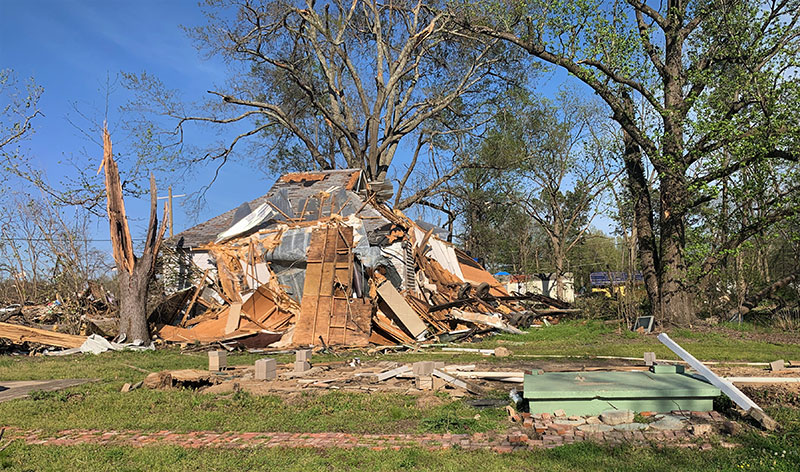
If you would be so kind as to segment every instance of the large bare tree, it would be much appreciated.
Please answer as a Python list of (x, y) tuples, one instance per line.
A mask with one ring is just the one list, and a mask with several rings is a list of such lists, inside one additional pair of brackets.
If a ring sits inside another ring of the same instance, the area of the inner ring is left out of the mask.
[(224, 124), (236, 130), (233, 137), (200, 157), (224, 162), (238, 144), (248, 141), (259, 146), (250, 149), (263, 168), (278, 161), (282, 166), (330, 169), (344, 166), (364, 169), (370, 181), (384, 181), (403, 138), (421, 131), (421, 126), (445, 112), (458, 117), (464, 129), (470, 129), (498, 85), (506, 81), (503, 71), (515, 55), (502, 41), (484, 36), (453, 33), (452, 18), (444, 3), (433, 0), (352, 0), (316, 1), (212, 0), (206, 9), (207, 25), (190, 30), (200, 49), (227, 62), (230, 74), (227, 86), (210, 91), (216, 100), (193, 114), (156, 79), (149, 75), (128, 76), (128, 85), (143, 92), (135, 106), (160, 105), (161, 112), (179, 121), (177, 133), (189, 122)]

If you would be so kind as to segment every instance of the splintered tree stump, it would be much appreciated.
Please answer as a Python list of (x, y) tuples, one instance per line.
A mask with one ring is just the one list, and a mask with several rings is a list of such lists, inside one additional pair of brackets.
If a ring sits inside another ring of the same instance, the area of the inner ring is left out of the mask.
[(155, 270), (155, 260), (166, 229), (165, 221), (158, 229), (156, 184), (152, 173), (150, 179), (151, 202), (148, 229), (142, 256), (138, 258), (134, 255), (132, 239), (126, 216), (121, 183), (117, 165), (113, 158), (111, 138), (107, 130), (104, 126), (103, 134), (104, 154), (101, 169), (105, 168), (105, 184), (107, 196), (107, 210), (110, 227), (110, 236), (114, 258), (118, 273), (120, 292), (119, 315), (120, 319), (119, 332), (128, 342), (141, 341), (149, 344), (150, 336), (147, 321), (146, 305), (149, 280), (153, 278)]

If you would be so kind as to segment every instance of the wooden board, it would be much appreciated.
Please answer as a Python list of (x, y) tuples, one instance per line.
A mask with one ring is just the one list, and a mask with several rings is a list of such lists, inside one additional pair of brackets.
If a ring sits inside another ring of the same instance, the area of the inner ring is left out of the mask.
[(61, 333), (35, 328), (8, 323), (0, 323), (0, 337), (19, 343), (27, 341), (52, 346), (71, 348), (80, 347), (85, 341), (87, 337)]
[(224, 331), (226, 335), (231, 333), (237, 330), (240, 323), (242, 303), (239, 302), (232, 303), (228, 312), (225, 329)]
[(414, 338), (418, 337), (427, 330), (427, 327), (414, 310), (403, 297), (387, 279), (378, 286), (377, 290), (380, 297), (388, 306), (397, 318)]

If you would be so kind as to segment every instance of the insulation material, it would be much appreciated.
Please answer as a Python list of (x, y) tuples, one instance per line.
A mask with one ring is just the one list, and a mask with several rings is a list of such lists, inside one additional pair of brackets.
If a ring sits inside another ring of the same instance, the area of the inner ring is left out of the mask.
[(292, 263), (305, 263), (307, 249), (310, 243), (312, 227), (301, 227), (299, 228), (291, 228), (284, 231), (281, 237), (280, 243), (275, 247), (264, 251), (262, 255), (264, 261), (280, 263), (284, 265), (292, 265)]
[(405, 286), (405, 281), (403, 276), (406, 272), (405, 259), (405, 250), (401, 241), (388, 246), (380, 248), (382, 259), (381, 261), (387, 269), (386, 277), (390, 280), (395, 287), (401, 288)]

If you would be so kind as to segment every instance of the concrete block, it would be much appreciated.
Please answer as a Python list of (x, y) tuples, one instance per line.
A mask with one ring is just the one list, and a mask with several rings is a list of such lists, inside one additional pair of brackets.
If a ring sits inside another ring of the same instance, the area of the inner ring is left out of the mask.
[(434, 361), (434, 369), (436, 369), (441, 370), (445, 368), (445, 362), (443, 361)]
[(646, 366), (652, 366), (655, 364), (656, 360), (656, 356), (654, 352), (645, 352), (644, 355), (644, 361)]
[(774, 371), (781, 370), (785, 369), (785, 361), (781, 359), (782, 360), (777, 360), (769, 363), (770, 367), (770, 370)]
[(417, 388), (421, 390), (432, 390), (434, 383), (432, 376), (419, 376), (416, 380)]
[(215, 372), (219, 372), (227, 368), (227, 351), (208, 351), (209, 361), (209, 371)]
[(307, 361), (295, 361), (294, 370), (296, 372), (303, 372), (308, 371), (311, 367), (310, 363)]
[(260, 359), (255, 362), (255, 380), (274, 380), (276, 377), (277, 366), (276, 359), (266, 358), (264, 359)]
[(435, 362), (429, 361), (422, 361), (420, 362), (416, 362), (412, 364), (412, 371), (415, 376), (431, 376), (435, 367)]
[(600, 420), (605, 424), (613, 426), (624, 423), (629, 423), (633, 421), (634, 417), (633, 411), (629, 410), (608, 410), (600, 413)]
[(307, 350), (300, 350), (296, 351), (296, 362), (299, 361), (303, 361), (308, 362), (310, 363), (312, 355), (312, 351), (309, 349), (305, 349)]

